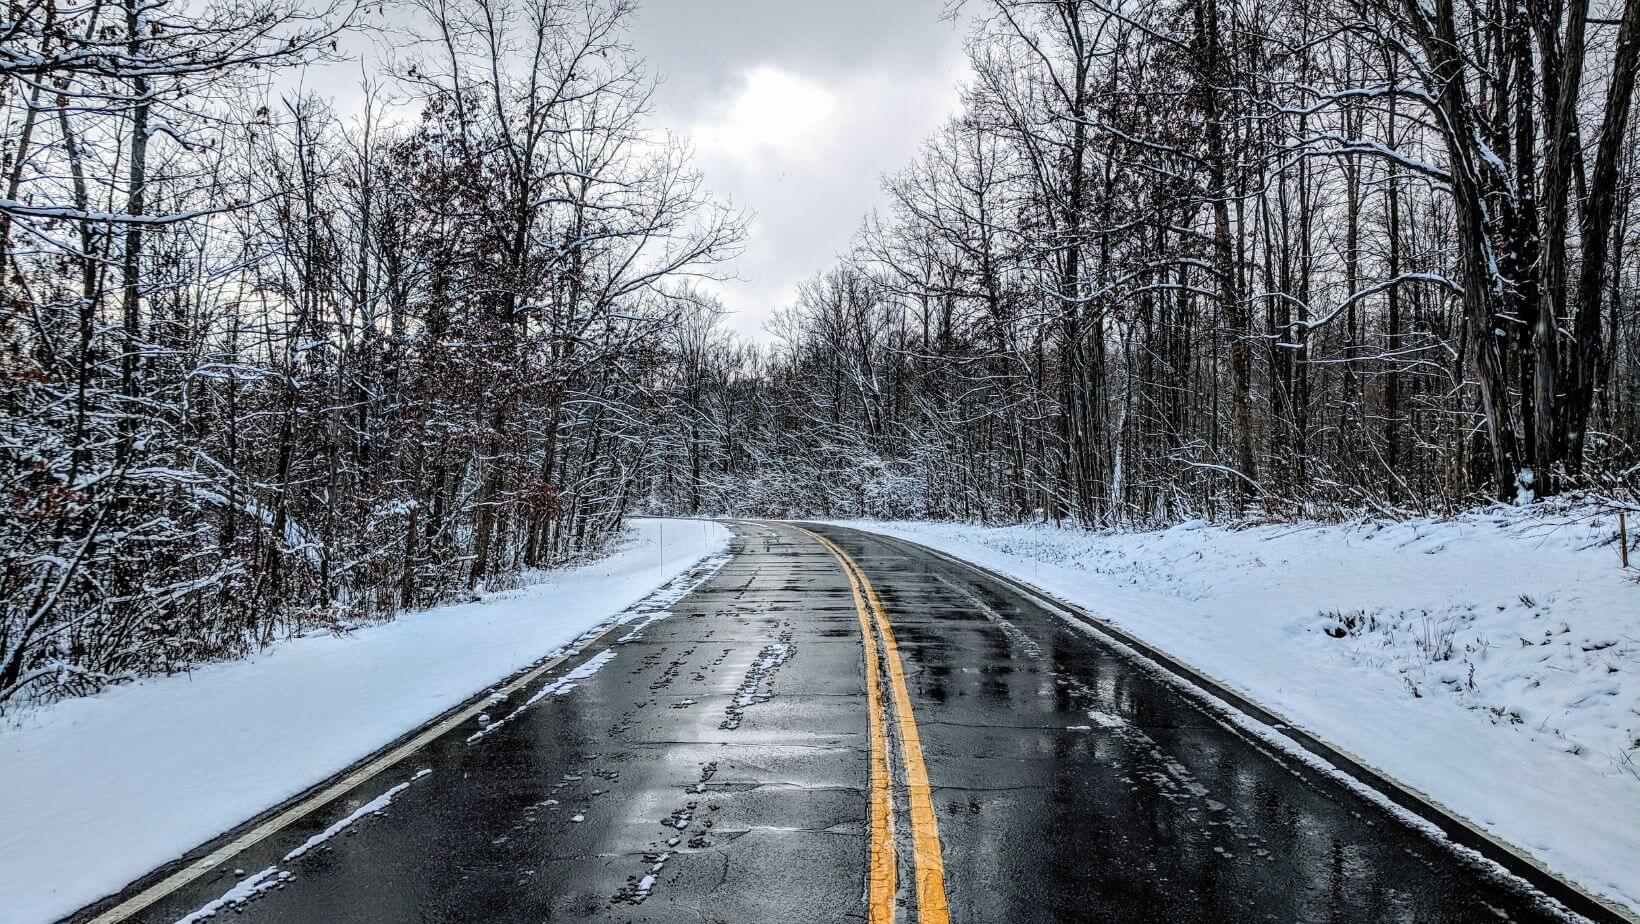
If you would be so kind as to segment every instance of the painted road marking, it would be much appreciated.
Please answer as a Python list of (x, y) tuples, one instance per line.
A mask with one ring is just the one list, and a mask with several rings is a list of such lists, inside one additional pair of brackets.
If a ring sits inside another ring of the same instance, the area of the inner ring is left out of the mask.
[[(936, 817), (931, 800), (931, 788), (899, 651), (888, 619), (875, 590), (861, 567), (845, 552), (827, 538), (800, 527), (796, 527), (821, 543), (837, 558), (851, 584), (865, 637), (868, 700), (873, 731), (873, 835), (870, 864), (872, 877), (869, 921), (892, 921), (892, 904), (886, 910), (887, 917), (879, 918), (877, 890), (878, 838), (886, 834), (889, 841), (889, 865), (892, 869), (892, 832), (876, 823), (877, 731), (881, 724), (877, 645), (879, 637), (883, 645), (906, 776), (917, 892), (917, 918), (920, 924), (949, 924), (949, 908), (944, 886), (943, 861)], [(869, 602), (877, 631), (873, 632), (864, 603)], [(893, 885), (890, 877), (888, 890), (891, 898)]]
[(882, 693), (880, 687), (881, 670), (876, 642), (872, 633), (869, 611), (859, 583), (838, 550), (822, 537), (802, 530), (829, 548), (841, 565), (850, 584), (861, 626), (865, 655), (865, 672), (871, 742), (870, 771), (871, 793), (870, 843), (868, 849), (868, 924), (892, 924), (894, 915), (894, 896), (897, 888), (887, 734)]
[[(487, 695), (477, 702), (424, 731), (397, 748), (362, 767), (297, 805), (262, 823), (214, 851), (177, 871), (134, 896), (94, 917), (89, 924), (119, 924), (294, 822), (322, 808), (342, 795), (394, 766), (447, 732), (494, 706)], [(575, 653), (554, 657), (505, 686), (498, 692), (510, 696), (603, 638), (623, 623), (617, 620), (612, 622), (602, 633), (584, 642)]]
[(918, 893), (918, 921), (922, 924), (949, 924), (949, 908), (944, 886), (943, 861), (935, 811), (932, 805), (931, 788), (906, 682), (904, 669), (895, 638), (878, 596), (857, 563), (851, 561), (867, 591), (885, 647), (899, 732), (902, 743), (902, 757), (906, 771)]

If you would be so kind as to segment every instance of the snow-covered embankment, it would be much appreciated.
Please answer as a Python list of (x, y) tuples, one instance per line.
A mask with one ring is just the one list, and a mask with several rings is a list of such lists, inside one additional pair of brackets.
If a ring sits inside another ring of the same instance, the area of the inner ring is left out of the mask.
[(435, 608), (342, 635), (322, 634), (282, 642), (249, 659), (209, 665), (186, 675), (155, 678), (0, 718), (0, 919), (10, 922), (50, 921), (119, 888), (149, 870), (330, 775), (619, 613), (727, 545), (730, 532), (719, 524), (677, 520), (637, 520), (622, 545), (606, 557), (567, 570), (544, 573), (527, 586), (477, 602)]
[(1640, 910), (1640, 573), (1620, 571), (1614, 522), (1587, 509), (1555, 512), (1499, 507), (1452, 519), (1227, 529), (1195, 523), (1155, 532), (1089, 533), (1043, 527), (989, 528), (935, 523), (846, 523), (919, 542), (1025, 581), (1087, 609), (1426, 794), (1591, 889)]

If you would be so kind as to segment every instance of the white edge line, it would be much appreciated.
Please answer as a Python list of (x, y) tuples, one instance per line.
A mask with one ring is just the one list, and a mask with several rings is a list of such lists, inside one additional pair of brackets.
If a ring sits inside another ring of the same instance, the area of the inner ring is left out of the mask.
[[(377, 776), (443, 735), (493, 706), (492, 697), (481, 691), (477, 702), (434, 726), (427, 728), (399, 747), (358, 769), (320, 792), (252, 829), (128, 899), (92, 918), (87, 924), (118, 924), (200, 877), (221, 864), (299, 819), (323, 807), (345, 793)], [(625, 624), (617, 613), (602, 631), (583, 642), (575, 652), (555, 656), (496, 691), (508, 697)], [(671, 580), (692, 577), (695, 568), (716, 555), (704, 557)], [(725, 559), (690, 587), (691, 592), (721, 566)]]
[[(375, 777), (457, 726), (471, 719), (491, 706), (490, 697), (484, 696), (480, 701), (422, 732), (394, 750), (362, 767), (308, 799), (272, 818), (125, 901), (91, 919), (90, 924), (116, 924), (144, 909), (297, 820), (323, 807), (345, 793)], [(571, 655), (560, 655), (535, 668), (502, 689), (508, 696), (563, 663)], [(590, 640), (595, 642), (616, 626)]]

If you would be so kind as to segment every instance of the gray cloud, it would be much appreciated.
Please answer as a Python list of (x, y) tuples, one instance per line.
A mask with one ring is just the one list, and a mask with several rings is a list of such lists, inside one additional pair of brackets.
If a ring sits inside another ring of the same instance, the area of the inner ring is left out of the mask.
[(840, 77), (866, 70), (889, 70), (922, 73), (949, 67), (958, 49), (958, 34), (942, 17), (943, 0), (650, 0), (639, 7), (633, 38), (646, 59), (667, 78), (666, 96), (685, 113), (725, 90), (742, 70), (765, 63), (817, 77)]
[[(902, 167), (956, 107), (956, 84), (967, 75), (961, 28), (942, 18), (944, 0), (643, 0), (632, 25), (631, 42), (660, 82), (654, 98), (656, 127), (690, 137), (697, 151), (696, 162), (713, 192), (756, 214), (746, 252), (726, 269), (738, 278), (710, 286), (731, 311), (730, 325), (747, 336), (764, 338), (763, 322), (792, 296), (798, 281), (826, 267), (849, 243), (865, 214), (883, 201), (879, 178)], [(389, 34), (350, 36), (349, 50), (365, 59), (312, 68), (301, 75), (301, 86), (329, 97), (346, 119), (361, 113), (360, 72), (380, 67), (388, 54), (406, 52)], [(371, 25), (403, 24), (403, 12), (391, 10), (383, 17), (368, 17)]]
[(747, 252), (730, 268), (739, 278), (717, 287), (737, 331), (758, 337), (771, 310), (788, 300), (797, 281), (825, 267), (846, 246), (865, 213), (881, 202), (880, 177), (901, 167), (956, 106), (955, 84), (965, 75), (960, 28), (941, 18), (942, 0), (761, 0), (651, 0), (640, 9), (631, 40), (662, 80), (655, 99), (659, 125), (692, 137), (709, 187), (757, 214)]

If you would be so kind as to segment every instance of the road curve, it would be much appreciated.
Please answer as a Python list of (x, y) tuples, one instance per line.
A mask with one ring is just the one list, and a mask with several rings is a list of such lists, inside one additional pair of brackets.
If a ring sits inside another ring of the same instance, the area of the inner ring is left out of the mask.
[(167, 922), (233, 916), (268, 922), (417, 921), (1003, 922), (1052, 921), (1563, 921), (1559, 905), (1492, 867), (1409, 827), (1344, 784), (1250, 739), (1138, 663), (998, 582), (905, 543), (835, 526), (736, 523), (731, 559), (678, 601), (639, 604), (629, 620), (465, 719), (460, 717), (311, 812), (277, 811), (78, 915), (73, 920)]

